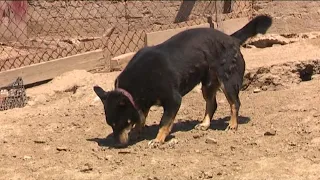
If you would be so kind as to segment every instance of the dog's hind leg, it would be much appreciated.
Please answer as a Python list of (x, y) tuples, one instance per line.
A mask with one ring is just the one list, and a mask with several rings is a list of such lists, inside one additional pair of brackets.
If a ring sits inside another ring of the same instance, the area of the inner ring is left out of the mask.
[(208, 86), (203, 84), (202, 86), (202, 90), (203, 98), (205, 99), (206, 103), (206, 108), (204, 117), (202, 123), (199, 124), (195, 126), (195, 129), (202, 130), (206, 130), (210, 127), (210, 123), (217, 108), (216, 93), (219, 87), (219, 82), (215, 82), (213, 83), (212, 83)]
[(238, 126), (238, 116), (241, 103), (240, 104), (239, 94), (239, 90), (238, 85), (234, 84), (233, 85), (230, 81), (228, 82), (226, 84), (226, 82), (221, 85), (222, 87), (222, 89), (230, 105), (231, 113), (231, 119), (230, 119), (228, 127), (227, 126), (226, 130), (237, 130)]
[(182, 98), (180, 94), (178, 93), (173, 93), (173, 97), (169, 100), (166, 102), (160, 102), (163, 104), (164, 112), (162, 118), (160, 122), (160, 127), (157, 135), (155, 139), (150, 141), (148, 144), (149, 147), (156, 147), (160, 144), (164, 143), (167, 136), (169, 135), (173, 125), (174, 120), (179, 109), (181, 104)]

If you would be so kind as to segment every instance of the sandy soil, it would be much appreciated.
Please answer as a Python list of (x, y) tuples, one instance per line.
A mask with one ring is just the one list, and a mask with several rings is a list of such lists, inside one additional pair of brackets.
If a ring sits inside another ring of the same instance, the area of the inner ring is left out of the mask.
[[(282, 80), (277, 84), (262, 83), (267, 88), (262, 90), (256, 91), (261, 85), (252, 84), (247, 90), (241, 92), (241, 124), (237, 132), (225, 132), (229, 117), (229, 109), (227, 101), (221, 93), (217, 94), (219, 106), (210, 129), (205, 132), (192, 129), (204, 115), (204, 101), (198, 86), (183, 99), (183, 103), (176, 119), (173, 131), (166, 144), (157, 149), (149, 149), (147, 145), (148, 141), (154, 138), (157, 132), (162, 109), (157, 107), (153, 108), (147, 120), (148, 125), (143, 138), (124, 149), (116, 149), (112, 148), (111, 129), (105, 123), (102, 105), (100, 101), (96, 101), (92, 86), (98, 84), (108, 90), (112, 89), (114, 81), (119, 72), (95, 74), (80, 70), (68, 72), (41, 86), (28, 89), (29, 103), (27, 107), (0, 112), (1, 123), (0, 130), (0, 179), (212, 179), (318, 179), (320, 166), (320, 75), (314, 75), (313, 80), (305, 82), (299, 82), (297, 73), (291, 69), (279, 68), (275, 71), (266, 71), (259, 79), (272, 76)], [(302, 54), (315, 47), (317, 40), (312, 40), (285, 45), (259, 49), (261, 48), (243, 49), (243, 53), (246, 58), (249, 72), (258, 67), (267, 69), (275, 66), (282, 67), (287, 65), (292, 57), (290, 53), (292, 49), (306, 47)], [(285, 71), (292, 74), (294, 81), (286, 81)], [(317, 54), (308, 54), (302, 60), (316, 58)], [(267, 54), (281, 54), (280, 52), (288, 56), (271, 56)], [(268, 89), (271, 86), (279, 87), (273, 91)], [(277, 58), (282, 59), (277, 64)], [(287, 86), (281, 86), (283, 81)]]

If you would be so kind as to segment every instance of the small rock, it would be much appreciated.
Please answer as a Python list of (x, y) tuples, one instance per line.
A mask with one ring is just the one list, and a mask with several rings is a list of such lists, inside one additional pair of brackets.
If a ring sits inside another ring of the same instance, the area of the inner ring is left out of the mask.
[(220, 172), (218, 172), (217, 175), (220, 176), (223, 174)]
[(67, 147), (62, 146), (60, 147), (55, 148), (59, 151), (67, 151)]
[(39, 140), (34, 140), (34, 143), (39, 144), (43, 144), (47, 142), (43, 139), (37, 139)]
[(320, 112), (316, 113), (315, 114), (314, 112), (313, 117), (320, 117)]
[(196, 134), (192, 136), (194, 137), (192, 138), (197, 139), (201, 137), (199, 134)]
[(93, 170), (93, 168), (91, 164), (87, 163), (86, 163), (82, 169), (79, 171), (82, 172), (86, 173)]
[(121, 150), (123, 151), (119, 151), (118, 154), (130, 154), (131, 152), (132, 151)]
[(262, 91), (261, 90), (260, 88), (257, 88), (253, 90), (254, 93), (258, 93)]
[(261, 90), (262, 89), (264, 91), (265, 91), (269, 88), (266, 86), (262, 86)]
[(23, 158), (25, 160), (31, 159), (33, 157), (25, 155)]
[(276, 135), (276, 131), (275, 130), (271, 130), (266, 132), (265, 131), (264, 136), (272, 136)]
[(215, 139), (211, 138), (206, 138), (205, 143), (210, 144), (217, 144), (217, 141)]
[(195, 151), (196, 153), (200, 153), (200, 150), (196, 149)]

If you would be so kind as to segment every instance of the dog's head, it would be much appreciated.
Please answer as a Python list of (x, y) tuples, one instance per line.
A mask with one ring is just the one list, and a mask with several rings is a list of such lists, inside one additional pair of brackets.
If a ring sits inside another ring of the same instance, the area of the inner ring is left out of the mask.
[(110, 91), (106, 92), (102, 88), (98, 86), (94, 86), (94, 90), (97, 95), (101, 100), (104, 106), (106, 120), (107, 124), (111, 126), (113, 131), (114, 138), (117, 145), (124, 146), (128, 145), (129, 139), (129, 133), (133, 127), (139, 120), (139, 115), (138, 111), (132, 101), (128, 96), (128, 95), (121, 91), (117, 90)]

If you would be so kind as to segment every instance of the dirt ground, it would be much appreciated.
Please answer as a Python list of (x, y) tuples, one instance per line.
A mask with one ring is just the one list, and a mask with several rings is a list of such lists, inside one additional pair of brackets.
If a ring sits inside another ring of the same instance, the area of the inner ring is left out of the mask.
[[(157, 149), (148, 149), (147, 142), (156, 136), (159, 120), (163, 110), (157, 107), (153, 108), (147, 120), (147, 127), (143, 138), (124, 149), (116, 149), (112, 147), (111, 129), (106, 125), (101, 102), (96, 100), (91, 86), (98, 84), (108, 90), (112, 89), (114, 81), (119, 72), (95, 74), (80, 70), (65, 73), (46, 84), (26, 90), (29, 98), (28, 107), (0, 112), (1, 121), (0, 132), (0, 179), (319, 179), (320, 155), (320, 75), (314, 75), (311, 81), (301, 82), (296, 72), (292, 69), (278, 68), (274, 72), (273, 67), (286, 67), (292, 59), (292, 49), (306, 49), (301, 54), (318, 47), (317, 39), (308, 41), (300, 41), (295, 43), (267, 48), (254, 48), (242, 50), (246, 59), (248, 71), (253, 72), (256, 67), (271, 69), (257, 77), (261, 80), (265, 78), (264, 84), (251, 84), (247, 90), (241, 92), (242, 107), (240, 113), (240, 125), (237, 132), (224, 131), (227, 125), (230, 111), (226, 100), (222, 93), (218, 93), (218, 108), (210, 129), (206, 132), (193, 130), (194, 126), (201, 120), (204, 114), (204, 101), (198, 86), (183, 99), (183, 103), (176, 119), (172, 133), (166, 144)], [(310, 53), (302, 60), (315, 59), (319, 55)], [(277, 83), (270, 83), (270, 76), (282, 80)], [(285, 73), (290, 73), (295, 81), (290, 81)], [(294, 63), (303, 63), (299, 59), (295, 59)], [(279, 88), (269, 90), (272, 85)], [(288, 56), (277, 56), (282, 53)]]
[[(247, 66), (245, 81), (248, 87), (240, 95), (242, 105), (240, 111), (240, 124), (237, 132), (224, 131), (228, 123), (230, 111), (227, 101), (222, 93), (218, 92), (218, 109), (208, 131), (193, 130), (194, 126), (203, 118), (205, 106), (199, 85), (184, 98), (171, 135), (165, 144), (157, 149), (150, 149), (147, 145), (150, 140), (155, 138), (163, 109), (156, 107), (152, 108), (147, 120), (147, 126), (143, 138), (124, 149), (116, 149), (112, 147), (111, 129), (105, 122), (102, 104), (98, 101), (92, 89), (93, 85), (97, 84), (110, 91), (119, 72), (93, 74), (82, 70), (68, 72), (43, 85), (27, 89), (29, 101), (25, 108), (0, 111), (0, 179), (124, 179), (174, 180), (195, 179), (244, 179), (248, 180), (265, 179), (320, 179), (320, 70), (319, 51), (320, 41), (318, 33), (310, 33), (307, 38), (299, 38), (293, 39), (286, 36), (276, 36), (276, 41), (271, 40), (274, 36), (268, 36), (262, 41), (274, 44), (272, 47), (256, 48), (257, 44), (252, 42), (252, 48), (242, 48)], [(275, 33), (295, 33), (315, 31), (317, 29), (307, 29), (292, 18), (302, 19), (291, 14), (284, 8), (289, 6), (288, 2), (274, 1), (268, 4), (259, 3), (259, 13), (268, 12), (277, 18), (270, 32)], [(298, 71), (307, 64), (313, 64), (315, 74), (310, 81), (301, 82)], [(292, 6), (296, 15), (308, 9), (313, 13), (317, 14), (316, 6), (301, 2), (295, 2)], [(292, 23), (283, 25), (282, 21)], [(306, 19), (312, 22), (312, 17)]]

